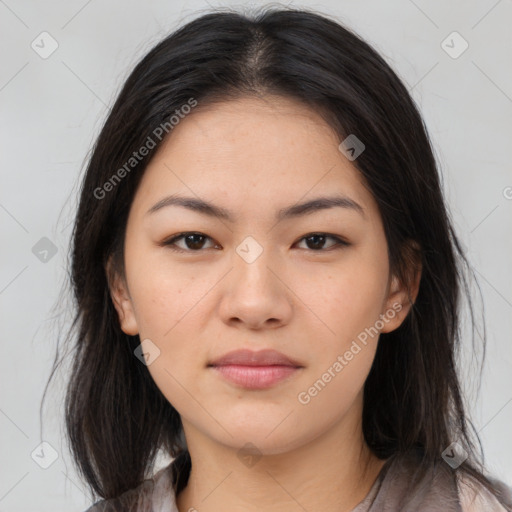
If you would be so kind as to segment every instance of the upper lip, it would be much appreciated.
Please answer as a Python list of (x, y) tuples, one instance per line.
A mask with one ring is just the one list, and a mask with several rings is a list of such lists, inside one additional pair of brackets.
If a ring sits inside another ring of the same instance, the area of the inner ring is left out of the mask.
[(297, 367), (301, 367), (300, 363), (293, 359), (277, 351), (271, 349), (261, 350), (256, 352), (248, 349), (244, 349), (240, 350), (235, 350), (224, 355), (210, 363), (209, 366), (239, 365), (250, 366), (260, 366), (281, 365)]

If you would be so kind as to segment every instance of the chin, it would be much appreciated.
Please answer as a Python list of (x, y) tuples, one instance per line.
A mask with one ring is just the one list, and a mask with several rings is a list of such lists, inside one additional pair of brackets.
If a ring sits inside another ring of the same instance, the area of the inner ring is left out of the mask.
[(276, 427), (279, 423), (274, 421), (271, 425), (260, 425), (249, 428), (232, 424), (230, 425), (229, 432), (232, 436), (223, 432), (222, 437), (217, 439), (218, 442), (236, 450), (239, 456), (247, 455), (266, 456), (283, 454), (301, 446), (306, 440), (307, 436), (298, 434), (296, 436), (292, 435), (288, 428)]

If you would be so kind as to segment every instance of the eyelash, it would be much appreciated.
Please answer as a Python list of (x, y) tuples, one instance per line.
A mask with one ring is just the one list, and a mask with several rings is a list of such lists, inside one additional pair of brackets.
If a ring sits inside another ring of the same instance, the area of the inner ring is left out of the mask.
[[(189, 235), (198, 235), (204, 237), (209, 240), (212, 240), (212, 238), (200, 232), (182, 232), (182, 233), (162, 242), (160, 245), (168, 248), (173, 251), (185, 253), (191, 253), (195, 252), (198, 253), (203, 251), (203, 249), (194, 250), (192, 249), (183, 249), (176, 246), (175, 243), (179, 240), (184, 238)], [(299, 239), (299, 242), (313, 236), (321, 236), (335, 240), (336, 244), (326, 249), (305, 249), (313, 252), (326, 252), (335, 249), (339, 249), (350, 246), (351, 244), (337, 236), (321, 232), (315, 232), (306, 235)]]

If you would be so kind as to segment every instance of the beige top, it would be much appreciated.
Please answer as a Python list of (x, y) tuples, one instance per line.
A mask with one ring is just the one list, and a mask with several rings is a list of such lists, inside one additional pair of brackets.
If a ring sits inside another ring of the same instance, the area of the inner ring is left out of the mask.
[[(417, 456), (412, 453), (406, 456), (392, 457), (387, 460), (365, 499), (354, 508), (353, 512), (507, 512), (507, 508), (501, 505), (496, 498), (480, 485), (470, 486), (468, 477), (461, 478), (459, 471), (454, 471), (441, 459), (430, 476), (424, 477), (414, 494), (408, 491), (418, 466)], [(84, 512), (179, 512), (172, 484), (172, 463), (161, 469), (151, 478), (146, 480), (138, 487), (124, 493), (116, 499), (101, 500)], [(504, 491), (512, 511), (512, 489), (506, 486), (501, 481), (493, 480)]]

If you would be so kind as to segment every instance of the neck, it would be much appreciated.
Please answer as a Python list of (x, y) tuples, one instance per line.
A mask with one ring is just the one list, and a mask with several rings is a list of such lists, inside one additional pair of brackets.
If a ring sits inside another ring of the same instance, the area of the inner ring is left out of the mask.
[(193, 430), (189, 423), (184, 425), (192, 463), (192, 467), (188, 483), (176, 499), (179, 511), (200, 510), (204, 512), (224, 511), (231, 512), (242, 510), (250, 512), (264, 510), (271, 512), (295, 512), (299, 510), (321, 510), (325, 512), (350, 512), (366, 497), (385, 462), (371, 453), (363, 438), (360, 421), (351, 421), (347, 418), (317, 438), (292, 450), (275, 455), (265, 455), (241, 462), (238, 449), (225, 446)]

